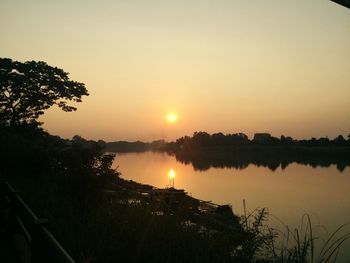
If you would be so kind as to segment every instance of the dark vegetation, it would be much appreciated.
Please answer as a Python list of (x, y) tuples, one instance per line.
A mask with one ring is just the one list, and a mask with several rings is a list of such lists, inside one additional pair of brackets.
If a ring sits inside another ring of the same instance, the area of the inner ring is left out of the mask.
[[(299, 243), (283, 254), (278, 251), (274, 243), (276, 232), (266, 228), (265, 223), (267, 215), (265, 208), (240, 217), (234, 215), (230, 206), (214, 206), (203, 203), (174, 188), (163, 191), (152, 187), (121, 179), (118, 171), (112, 168), (114, 154), (106, 154), (105, 143), (86, 140), (77, 135), (71, 140), (65, 140), (49, 134), (41, 128), (37, 118), (50, 106), (56, 104), (66, 111), (74, 110), (73, 106), (67, 106), (66, 99), (79, 101), (87, 92), (83, 84), (71, 81), (63, 70), (53, 68), (42, 62), (14, 62), (8, 59), (0, 59), (1, 90), (0, 105), (0, 176), (8, 180), (14, 188), (20, 191), (23, 198), (39, 216), (49, 219), (49, 228), (57, 239), (78, 262), (267, 262), (306, 262), (313, 240), (312, 235), (309, 243)], [(188, 147), (180, 142), (188, 140), (184, 139), (172, 144), (165, 145), (161, 142), (156, 142), (157, 148), (161, 143), (164, 150), (177, 150)], [(297, 255), (289, 260), (283, 260), (285, 255)], [(338, 243), (331, 242), (337, 248), (331, 251), (337, 252)]]
[(81, 97), (88, 94), (84, 84), (70, 80), (67, 73), (56, 67), (52, 67), (41, 61), (29, 61), (24, 63), (5, 58), (0, 58), (0, 124), (6, 126), (16, 126), (22, 124), (32, 124), (36, 126), (39, 124), (37, 120), (39, 116), (43, 114), (45, 110), (55, 105), (68, 112), (77, 110), (74, 106), (67, 105), (67, 101), (81, 102)]

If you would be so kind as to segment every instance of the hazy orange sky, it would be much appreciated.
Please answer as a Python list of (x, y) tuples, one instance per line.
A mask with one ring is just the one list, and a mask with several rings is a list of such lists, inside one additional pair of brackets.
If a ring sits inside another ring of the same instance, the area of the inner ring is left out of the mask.
[[(89, 139), (120, 140), (143, 140), (164, 139), (169, 140), (201, 130), (228, 133), (243, 132), (250, 136), (255, 132), (269, 132), (277, 136), (284, 134), (299, 138), (344, 135), (350, 134), (350, 10), (327, 0), (264, 0), (249, 1), (243, 0), (160, 1), (144, 0), (112, 1), (36, 0), (28, 1), (0, 0), (0, 56), (22, 61), (41, 60), (70, 72), (71, 79), (86, 83), (90, 95), (77, 105), (79, 111), (66, 113), (54, 108), (46, 112), (42, 119), (45, 128), (51, 133), (67, 138), (77, 134)], [(171, 111), (178, 115), (178, 121), (171, 125), (166, 122), (166, 114)]]

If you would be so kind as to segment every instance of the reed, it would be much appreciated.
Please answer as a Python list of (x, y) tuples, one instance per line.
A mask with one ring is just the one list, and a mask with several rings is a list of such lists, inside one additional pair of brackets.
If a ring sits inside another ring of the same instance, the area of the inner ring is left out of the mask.
[(315, 235), (316, 226), (312, 223), (311, 217), (307, 214), (302, 215), (300, 226), (293, 229), (279, 220), (283, 226), (283, 230), (270, 228), (266, 223), (270, 216), (267, 208), (261, 209), (257, 208), (251, 212), (247, 212), (246, 203), (243, 199), (243, 215), (240, 222), (247, 232), (252, 232), (254, 239), (248, 245), (255, 245), (247, 249), (248, 253), (252, 254), (251, 261), (257, 262), (292, 263), (326, 263), (337, 262), (338, 256), (343, 244), (350, 236), (345, 230), (346, 223), (340, 226), (334, 231), (328, 234), (326, 238), (320, 235)]

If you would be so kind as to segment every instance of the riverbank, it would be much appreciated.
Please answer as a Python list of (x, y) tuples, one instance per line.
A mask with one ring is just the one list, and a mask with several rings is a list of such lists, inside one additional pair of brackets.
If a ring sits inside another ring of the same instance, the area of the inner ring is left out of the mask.
[[(22, 195), (40, 216), (49, 219), (48, 226), (56, 238), (78, 262), (111, 262), (119, 259), (125, 262), (195, 262), (251, 262), (263, 244), (262, 240), (255, 242), (258, 234), (245, 228), (241, 223), (240, 218), (233, 213), (230, 206), (220, 206), (191, 197), (185, 191), (173, 188), (161, 189), (115, 177), (112, 183), (104, 184), (99, 194), (94, 192), (98, 202), (89, 205), (89, 212), (73, 203), (68, 191), (63, 192), (59, 184), (49, 186), (48, 182), (36, 183), (30, 183), (25, 179), (20, 182), (12, 180), (16, 184)], [(200, 249), (205, 249), (199, 254)]]

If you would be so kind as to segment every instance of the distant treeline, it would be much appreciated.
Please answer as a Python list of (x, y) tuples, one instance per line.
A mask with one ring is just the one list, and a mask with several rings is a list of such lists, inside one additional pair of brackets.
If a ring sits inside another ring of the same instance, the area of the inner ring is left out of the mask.
[(188, 136), (181, 137), (174, 142), (168, 143), (167, 149), (171, 150), (188, 149), (196, 149), (212, 147), (220, 147), (224, 148), (242, 146), (284, 146), (319, 147), (350, 147), (350, 134), (347, 140), (341, 135), (338, 136), (331, 140), (326, 137), (315, 139), (317, 138), (298, 140), (292, 138), (292, 137), (283, 135), (279, 138), (271, 136), (269, 133), (256, 133), (251, 141), (245, 133), (228, 134), (226, 136), (222, 133), (209, 134), (205, 132), (195, 132), (192, 137)]
[(240, 169), (244, 169), (251, 163), (259, 166), (263, 166), (275, 171), (279, 166), (283, 169), (293, 162), (306, 165), (327, 167), (331, 165), (336, 165), (341, 172), (348, 166), (350, 166), (350, 135), (347, 140), (341, 135), (331, 140), (327, 138), (313, 138), (309, 140), (296, 140), (288, 136), (274, 137), (267, 133), (257, 133), (251, 141), (246, 134), (241, 133), (225, 135), (221, 133), (216, 133), (211, 135), (205, 132), (195, 132), (192, 137), (188, 136), (182, 137), (173, 142), (167, 144), (165, 150), (169, 153), (175, 155), (176, 159), (184, 163), (191, 163), (195, 169), (202, 170), (206, 170), (212, 167), (234, 167)]
[(97, 141), (106, 151), (115, 152), (140, 152), (153, 150), (157, 150), (171, 152), (177, 152), (180, 150), (186, 150), (190, 151), (201, 150), (211, 148), (226, 150), (243, 146), (258, 146), (269, 147), (270, 146), (287, 148), (290, 147), (306, 147), (317, 148), (324, 147), (328, 148), (337, 147), (350, 147), (350, 133), (346, 139), (341, 135), (339, 135), (332, 140), (326, 137), (297, 140), (289, 136), (285, 136), (283, 135), (279, 138), (272, 136), (268, 133), (256, 133), (251, 141), (245, 133), (227, 134), (220, 133), (208, 134), (210, 133), (200, 131), (193, 134), (193, 136), (185, 136), (180, 138), (173, 142), (167, 142), (163, 140), (158, 140), (151, 142), (146, 142), (138, 141), (132, 142), (124, 141), (106, 142), (102, 140)]

